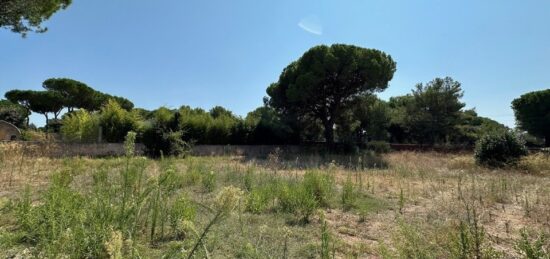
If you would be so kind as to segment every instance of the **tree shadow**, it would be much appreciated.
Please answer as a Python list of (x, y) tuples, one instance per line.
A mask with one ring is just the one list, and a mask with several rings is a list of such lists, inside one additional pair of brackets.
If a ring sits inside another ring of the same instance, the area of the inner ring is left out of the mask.
[(365, 151), (347, 154), (343, 153), (319, 152), (290, 152), (280, 149), (276, 149), (268, 154), (244, 154), (241, 158), (241, 162), (250, 162), (265, 167), (283, 170), (303, 170), (328, 168), (336, 166), (350, 170), (361, 171), (369, 169), (384, 169), (388, 167), (388, 162), (381, 156), (373, 152)]

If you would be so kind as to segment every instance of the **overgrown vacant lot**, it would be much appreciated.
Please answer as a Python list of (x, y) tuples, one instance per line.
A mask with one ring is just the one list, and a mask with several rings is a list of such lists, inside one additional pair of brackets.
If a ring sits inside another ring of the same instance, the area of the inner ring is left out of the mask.
[(550, 159), (542, 155), (531, 155), (513, 169), (493, 170), (476, 167), (470, 154), (452, 154), (396, 152), (376, 157), (371, 155), (355, 156), (288, 156), (275, 153), (264, 159), (245, 157), (195, 157), (154, 160), (138, 157), (98, 159), (81, 158), (53, 159), (29, 156), (4, 146), (0, 159), (0, 257), (133, 258), (189, 258), (289, 258), (396, 258), (521, 258), (527, 254), (548, 253), (549, 241), (543, 235), (550, 235)]

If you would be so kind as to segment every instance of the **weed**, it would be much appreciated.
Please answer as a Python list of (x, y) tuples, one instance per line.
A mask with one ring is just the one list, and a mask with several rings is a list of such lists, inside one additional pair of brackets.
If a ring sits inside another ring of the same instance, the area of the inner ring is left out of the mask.
[(355, 207), (356, 206), (357, 194), (354, 184), (351, 179), (352, 178), (348, 176), (348, 177), (342, 188), (342, 192), (341, 197), (342, 205), (344, 210), (349, 210)]
[(515, 248), (517, 252), (523, 256), (523, 258), (530, 259), (546, 259), (550, 258), (550, 244), (547, 239), (544, 233), (540, 233), (536, 239), (532, 240), (529, 233), (525, 228), (520, 231), (521, 238), (517, 242)]
[(213, 171), (211, 171), (207, 173), (202, 175), (201, 181), (203, 189), (207, 192), (209, 193), (213, 191), (215, 189), (216, 185), (216, 176)]
[(311, 193), (320, 207), (330, 207), (330, 201), (333, 195), (333, 190), (334, 180), (332, 176), (326, 173), (322, 173), (318, 171), (308, 171), (304, 176), (302, 184), (306, 191)]

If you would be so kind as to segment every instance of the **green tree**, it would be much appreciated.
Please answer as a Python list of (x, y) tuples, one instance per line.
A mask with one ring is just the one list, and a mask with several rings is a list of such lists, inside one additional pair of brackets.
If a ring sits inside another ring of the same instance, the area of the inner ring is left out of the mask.
[(425, 85), (419, 83), (412, 93), (412, 99), (404, 99), (406, 117), (404, 119), (410, 133), (415, 140), (420, 143), (427, 143), (431, 144), (448, 142), (450, 136), (456, 128), (460, 121), (461, 110), (466, 105), (460, 101), (463, 95), (460, 83), (447, 76), (446, 78), (437, 78)]
[(91, 110), (99, 110), (101, 104), (98, 104), (96, 100), (96, 95), (100, 93), (83, 83), (72, 79), (64, 78), (51, 78), (43, 81), (43, 88), (49, 91), (53, 91), (59, 93), (64, 99), (64, 105), (68, 110), (68, 112), (72, 112), (76, 108), (81, 108)]
[(293, 137), (292, 138), (293, 133), (291, 128), (283, 122), (275, 110), (268, 106), (262, 106), (247, 114), (245, 120), (245, 124), (252, 129), (247, 141), (251, 144), (287, 144), (292, 141)]
[(2, 0), (0, 3), (0, 27), (6, 28), (16, 33), (19, 33), (24, 36), (30, 32), (35, 32), (39, 33), (44, 32), (48, 29), (40, 25), (48, 19), (56, 12), (61, 9), (65, 9), (71, 4), (72, 0)]
[(517, 123), (520, 128), (528, 132), (532, 135), (544, 138), (546, 147), (550, 147), (550, 89), (532, 92), (523, 95), (512, 102), (512, 107), (515, 113)]
[(396, 143), (409, 143), (414, 142), (411, 136), (410, 129), (407, 123), (408, 115), (408, 111), (413, 110), (414, 101), (414, 97), (409, 94), (403, 96), (391, 97), (388, 102), (389, 110), (390, 121), (388, 129), (388, 132), (390, 136), (390, 141)]
[(19, 103), (21, 105), (34, 112), (44, 115), (46, 119), (46, 125), (48, 125), (49, 119), (49, 114), (53, 112), (54, 119), (58, 120), (57, 119), (62, 110), (64, 106), (64, 100), (63, 96), (56, 92), (48, 91), (19, 90), (18, 90), (11, 90), (13, 91), (8, 91), (5, 95), (7, 99), (13, 102)]
[(0, 120), (3, 120), (13, 124), (16, 126), (21, 128), (26, 127), (28, 119), (30, 112), (28, 109), (17, 103), (14, 103), (8, 100), (0, 100)]
[(456, 130), (450, 136), (451, 142), (461, 144), (473, 145), (478, 140), (484, 136), (490, 134), (502, 133), (509, 130), (506, 126), (491, 119), (479, 116), (474, 109), (470, 109), (464, 111), (460, 113), (460, 123), (456, 126)]
[(388, 136), (388, 128), (390, 125), (390, 109), (387, 103), (379, 99), (374, 95), (369, 95), (358, 98), (357, 102), (354, 106), (353, 111), (353, 115), (359, 122), (357, 130), (357, 134), (359, 138), (359, 142), (364, 143), (367, 141), (376, 140), (387, 140)]
[(233, 113), (230, 111), (221, 106), (214, 106), (209, 112), (212, 117), (215, 118), (222, 117), (220, 116), (234, 117)]
[(323, 124), (325, 140), (328, 146), (332, 146), (334, 142), (334, 131), (337, 117), (345, 112), (356, 97), (369, 94), (386, 89), (396, 69), (396, 65), (390, 56), (378, 50), (340, 44), (329, 46), (317, 46), (309, 50), (298, 60), (292, 63), (283, 70), (278, 82), (271, 85), (267, 90), (269, 97), (269, 105), (281, 113), (294, 116), (299, 119), (308, 117), (319, 121)]

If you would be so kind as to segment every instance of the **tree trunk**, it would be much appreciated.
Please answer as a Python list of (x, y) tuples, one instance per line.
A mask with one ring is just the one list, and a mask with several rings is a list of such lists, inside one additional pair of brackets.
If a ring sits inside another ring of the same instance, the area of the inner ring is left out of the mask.
[(44, 115), (46, 119), (46, 123), (45, 128), (47, 131), (49, 122), (49, 118), (46, 112)]
[(325, 120), (324, 125), (324, 132), (326, 144), (329, 149), (331, 149), (334, 145), (334, 124), (330, 118), (329, 120)]

